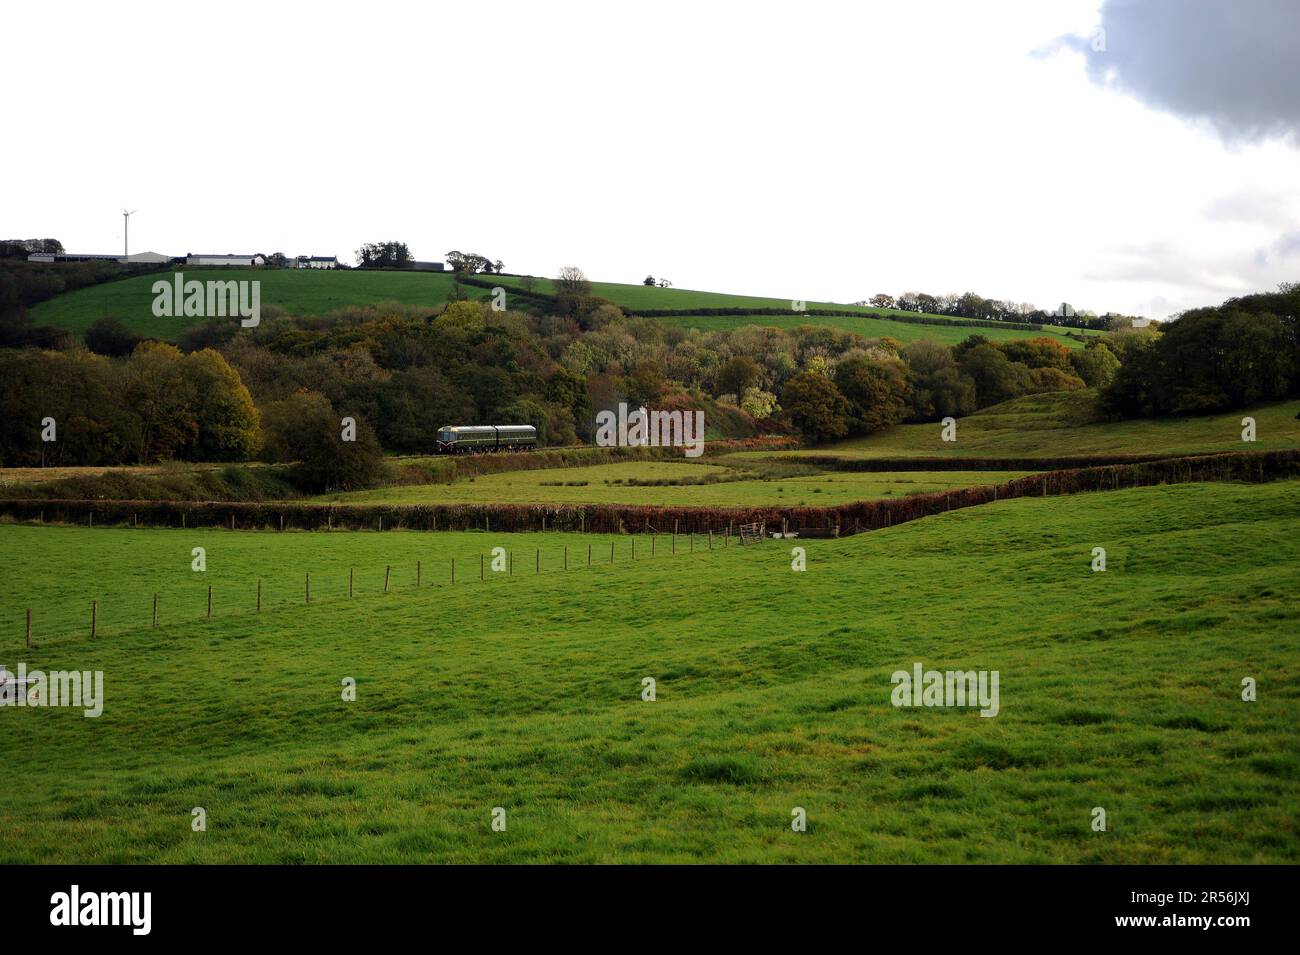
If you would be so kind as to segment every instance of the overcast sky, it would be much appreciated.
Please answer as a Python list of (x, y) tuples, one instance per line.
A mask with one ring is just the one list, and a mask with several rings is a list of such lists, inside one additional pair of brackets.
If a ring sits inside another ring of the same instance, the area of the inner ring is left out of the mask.
[(847, 303), (882, 291), (975, 292), (994, 298), (1157, 316), (1300, 278), (1300, 64), (1289, 46), (1300, 33), (1300, 2), (1200, 0), (850, 3), (516, 3), (371, 3), (15, 4), (5, 7), (0, 52), (10, 89), (4, 106), (0, 238), (58, 237), (71, 252), (115, 252), (122, 247), (122, 208), (132, 208), (131, 251), (332, 253), (350, 262), (362, 241), (404, 240), (418, 259), (442, 259), (451, 248), (502, 258), (509, 271), (548, 275), (572, 263), (597, 280), (637, 282), (650, 272), (682, 287)]

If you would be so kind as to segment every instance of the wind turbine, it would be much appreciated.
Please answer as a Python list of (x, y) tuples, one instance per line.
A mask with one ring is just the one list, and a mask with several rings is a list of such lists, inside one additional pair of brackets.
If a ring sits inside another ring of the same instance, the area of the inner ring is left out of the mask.
[(124, 222), (124, 259), (129, 257), (128, 237), (129, 221), (129, 216), (140, 210), (130, 210), (132, 211), (123, 210)]

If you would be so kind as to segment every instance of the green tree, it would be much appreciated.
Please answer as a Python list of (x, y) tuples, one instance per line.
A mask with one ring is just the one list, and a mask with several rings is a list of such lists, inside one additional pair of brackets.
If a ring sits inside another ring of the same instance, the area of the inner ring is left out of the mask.
[(823, 375), (814, 372), (806, 371), (796, 375), (786, 382), (780, 400), (782, 406), (790, 416), (794, 426), (811, 441), (822, 441), (845, 436), (849, 427), (849, 404), (832, 381)]
[(96, 320), (86, 331), (84, 336), (87, 347), (95, 353), (111, 357), (124, 357), (129, 356), (142, 339), (128, 329), (122, 321), (115, 316), (105, 316)]
[(716, 378), (716, 396), (728, 394), (740, 396), (748, 389), (758, 384), (762, 371), (753, 359), (744, 355), (738, 355), (731, 358), (719, 368)]
[(250, 394), (238, 375), (221, 354), (211, 349), (204, 349), (186, 356), (184, 361), (191, 411), (197, 430), (187, 456), (204, 461), (240, 461), (252, 458), (257, 451), (260, 441), (258, 412)]
[(1103, 388), (1108, 387), (1114, 379), (1120, 365), (1119, 360), (1102, 338), (1091, 338), (1084, 348), (1071, 352), (1071, 365), (1076, 375), (1083, 380), (1088, 387)]
[(852, 430), (868, 433), (892, 426), (907, 416), (910, 395), (905, 365), (897, 361), (875, 361), (859, 355), (841, 361), (835, 370), (834, 383), (848, 403)]
[(138, 346), (126, 363), (122, 394), (131, 419), (135, 459), (145, 464), (175, 456), (180, 450), (191, 445), (197, 434), (198, 426), (192, 414), (189, 389), (184, 376), (184, 357), (174, 345), (157, 342), (144, 342)]
[(655, 361), (640, 361), (626, 379), (626, 388), (629, 401), (635, 406), (652, 406), (658, 401), (664, 391), (666, 384), (662, 368)]
[(1029, 368), (1022, 363), (1010, 361), (1003, 352), (993, 345), (979, 344), (966, 351), (961, 357), (959, 364), (961, 371), (973, 380), (979, 405), (983, 407), (1001, 402), (1036, 390)]
[(290, 478), (301, 489), (314, 492), (360, 489), (371, 485), (383, 472), (382, 452), (373, 432), (364, 420), (356, 420), (355, 440), (345, 440), (343, 419), (325, 396), (315, 392), (301, 391), (281, 401), (268, 404), (263, 413), (263, 457), (267, 460), (292, 463)]
[(911, 393), (912, 418), (929, 421), (949, 416), (958, 417), (972, 412), (978, 407), (974, 381), (960, 372), (951, 348), (939, 342), (922, 338), (903, 347), (901, 356), (907, 363), (912, 386)]

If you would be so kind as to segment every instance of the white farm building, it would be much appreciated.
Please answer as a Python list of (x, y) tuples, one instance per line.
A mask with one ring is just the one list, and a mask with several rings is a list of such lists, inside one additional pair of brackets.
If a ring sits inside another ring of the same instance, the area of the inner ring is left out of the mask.
[(197, 254), (187, 253), (185, 260), (185, 265), (198, 266), (243, 266), (264, 265), (266, 260), (264, 255), (258, 254), (249, 255), (219, 254)]

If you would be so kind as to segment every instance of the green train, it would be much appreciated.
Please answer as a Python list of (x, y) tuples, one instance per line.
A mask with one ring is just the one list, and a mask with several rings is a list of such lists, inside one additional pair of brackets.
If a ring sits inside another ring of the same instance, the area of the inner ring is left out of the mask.
[(436, 445), (438, 453), (458, 453), (531, 450), (537, 446), (537, 429), (530, 425), (446, 426), (439, 429)]

